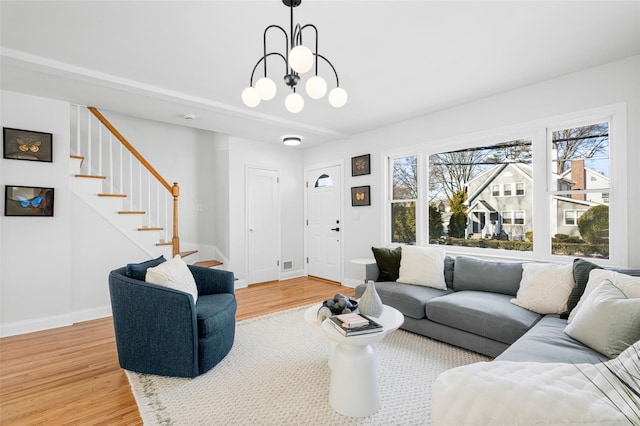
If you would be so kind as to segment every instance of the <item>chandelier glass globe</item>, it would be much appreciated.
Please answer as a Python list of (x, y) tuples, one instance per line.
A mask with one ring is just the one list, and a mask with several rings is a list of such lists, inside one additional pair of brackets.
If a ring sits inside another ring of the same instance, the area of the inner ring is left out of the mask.
[(241, 97), (244, 104), (249, 107), (255, 107), (260, 104), (261, 98), (257, 90), (253, 87), (248, 87), (243, 90)]
[(263, 77), (256, 81), (255, 88), (259, 95), (262, 100), (271, 100), (275, 95), (277, 90), (275, 82), (271, 79), (267, 77)]
[(312, 68), (313, 64), (313, 54), (310, 49), (303, 45), (298, 45), (292, 49), (289, 53), (289, 65), (292, 69), (298, 73), (303, 73), (307, 72)]
[(300, 94), (296, 93), (290, 93), (285, 99), (285, 106), (288, 111), (292, 113), (298, 113), (303, 109), (304, 105), (304, 99)]
[(348, 97), (347, 93), (343, 88), (337, 87), (330, 91), (328, 99), (331, 105), (336, 108), (340, 108), (346, 104)]
[(316, 75), (308, 79), (305, 87), (306, 89), (306, 94), (313, 99), (320, 99), (326, 94), (327, 88), (327, 84), (325, 80), (321, 77)]

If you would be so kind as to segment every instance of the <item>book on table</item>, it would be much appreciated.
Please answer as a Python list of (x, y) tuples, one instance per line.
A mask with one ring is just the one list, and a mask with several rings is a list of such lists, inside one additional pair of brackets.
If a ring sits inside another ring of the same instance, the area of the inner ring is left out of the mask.
[(335, 329), (345, 336), (353, 336), (372, 333), (380, 332), (383, 330), (383, 326), (375, 321), (361, 314), (342, 314), (327, 318)]

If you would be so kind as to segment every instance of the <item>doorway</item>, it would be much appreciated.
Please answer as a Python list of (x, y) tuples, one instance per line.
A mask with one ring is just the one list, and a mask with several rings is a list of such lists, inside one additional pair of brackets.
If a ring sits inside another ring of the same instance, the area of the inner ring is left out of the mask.
[(307, 275), (337, 282), (341, 282), (342, 258), (342, 165), (331, 165), (307, 170), (307, 219), (306, 223), (307, 247)]

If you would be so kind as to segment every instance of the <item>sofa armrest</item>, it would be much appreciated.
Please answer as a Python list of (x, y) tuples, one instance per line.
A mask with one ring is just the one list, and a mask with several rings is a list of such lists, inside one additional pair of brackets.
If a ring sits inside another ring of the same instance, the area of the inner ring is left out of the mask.
[(199, 374), (198, 359), (198, 336), (195, 307), (192, 298), (187, 293), (129, 278), (115, 270), (109, 274), (109, 286), (118, 356), (122, 368), (138, 372), (171, 376), (194, 377)]
[(207, 268), (193, 265), (188, 265), (194, 277), (198, 289), (198, 293), (203, 295), (212, 294), (229, 293), (233, 294), (235, 289), (234, 276), (233, 272), (223, 270)]

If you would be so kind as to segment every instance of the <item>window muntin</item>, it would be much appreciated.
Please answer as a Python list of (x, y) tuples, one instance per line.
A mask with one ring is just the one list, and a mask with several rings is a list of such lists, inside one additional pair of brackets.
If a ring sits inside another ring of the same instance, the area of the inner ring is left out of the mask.
[(524, 196), (525, 194), (525, 184), (521, 182), (522, 183), (516, 183), (516, 195), (519, 196)]
[(497, 197), (501, 195), (500, 186), (499, 184), (495, 184), (493, 185), (492, 186), (492, 196)]
[(583, 214), (585, 210), (564, 210), (564, 224), (568, 226), (577, 226), (578, 224), (577, 222), (579, 218)]
[(509, 182), (509, 184), (503, 184), (503, 195), (506, 196), (511, 196), (512, 194), (512, 186)]

